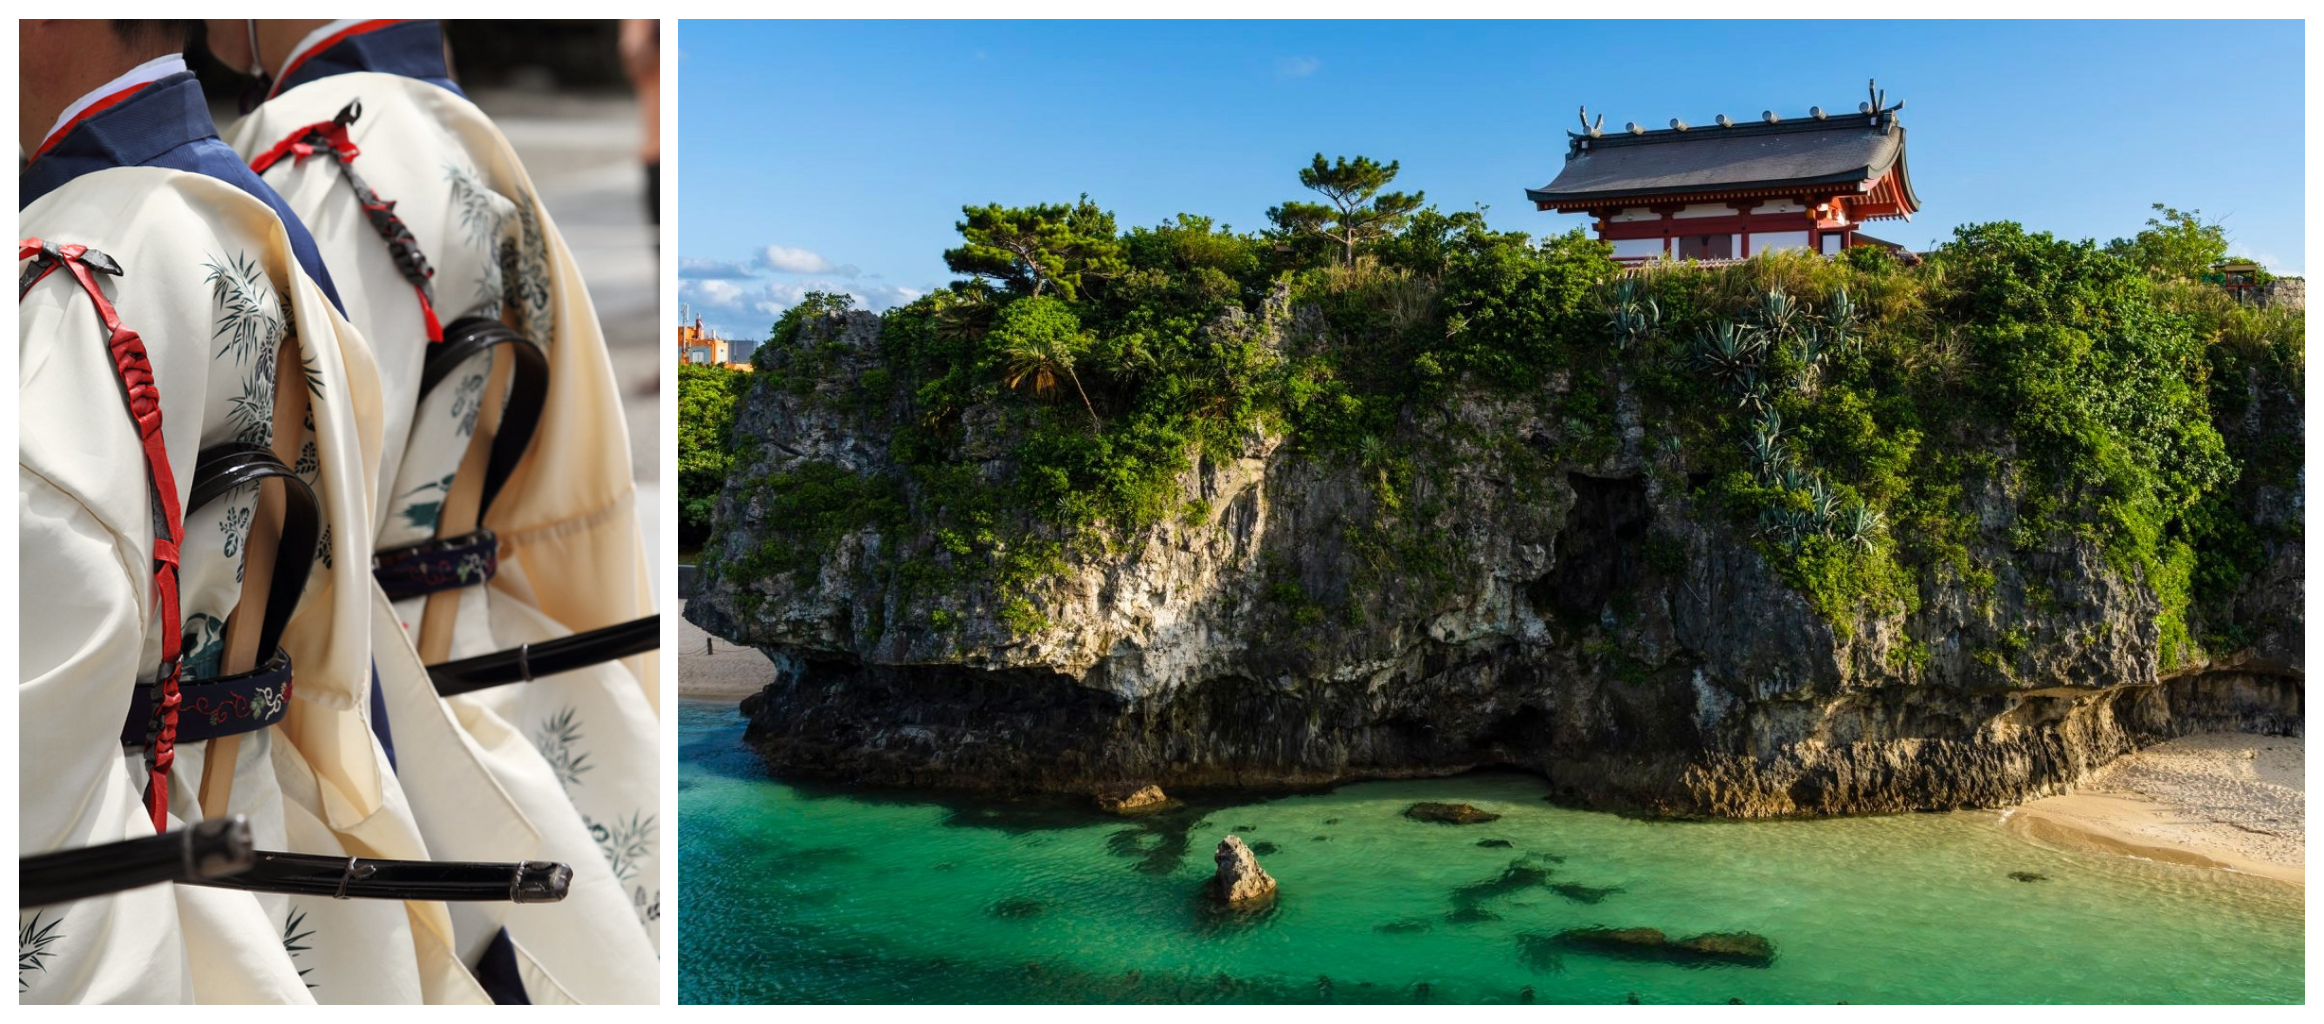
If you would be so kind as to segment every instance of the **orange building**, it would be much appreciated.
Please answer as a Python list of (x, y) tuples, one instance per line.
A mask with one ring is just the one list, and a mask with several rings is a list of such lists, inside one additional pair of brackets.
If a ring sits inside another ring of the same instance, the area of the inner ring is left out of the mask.
[(707, 332), (697, 314), (691, 324), (681, 323), (677, 330), (678, 353), (682, 364), (711, 365), (746, 371), (753, 369), (749, 361), (734, 361), (730, 359), (730, 342)]

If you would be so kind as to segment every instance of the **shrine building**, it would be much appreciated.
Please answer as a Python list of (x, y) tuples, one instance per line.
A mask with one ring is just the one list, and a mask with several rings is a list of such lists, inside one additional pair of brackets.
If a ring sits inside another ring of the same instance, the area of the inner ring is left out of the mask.
[(1897, 246), (1861, 233), (1862, 225), (1881, 220), (1909, 220), (1919, 207), (1907, 173), (1906, 133), (1897, 116), (1905, 104), (1886, 105), (1877, 87), (1855, 113), (1832, 115), (1817, 106), (1804, 117), (1783, 118), (1768, 110), (1756, 121), (1734, 121), (1722, 113), (1709, 125), (1690, 125), (1674, 117), (1667, 129), (1648, 130), (1632, 122), (1619, 133), (1604, 132), (1584, 114), (1583, 133), (1570, 133), (1566, 162), (1554, 181), (1526, 193), (1538, 210), (1590, 214), (1598, 238), (1612, 243), (1617, 261), (1740, 259), (1780, 249), (1804, 249), (1828, 255), (1854, 245)]

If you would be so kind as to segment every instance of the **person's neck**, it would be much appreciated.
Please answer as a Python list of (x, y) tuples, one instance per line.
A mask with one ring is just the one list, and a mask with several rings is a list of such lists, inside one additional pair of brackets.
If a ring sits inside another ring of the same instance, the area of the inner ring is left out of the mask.
[(330, 23), (329, 19), (270, 19), (259, 21), (257, 27), (258, 60), (267, 70), (270, 77), (279, 80), (283, 74), (294, 49), (314, 30)]
[(155, 57), (116, 53), (109, 57), (57, 63), (44, 74), (20, 77), (19, 108), (19, 142), (24, 156), (29, 157), (36, 153), (59, 116), (82, 97)]

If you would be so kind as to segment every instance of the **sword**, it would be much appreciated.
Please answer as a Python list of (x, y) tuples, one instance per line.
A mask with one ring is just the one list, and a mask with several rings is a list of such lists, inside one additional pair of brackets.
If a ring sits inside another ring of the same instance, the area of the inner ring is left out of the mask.
[(655, 615), (512, 649), (427, 666), (439, 696), (448, 697), (507, 684), (523, 682), (659, 648), (660, 617)]

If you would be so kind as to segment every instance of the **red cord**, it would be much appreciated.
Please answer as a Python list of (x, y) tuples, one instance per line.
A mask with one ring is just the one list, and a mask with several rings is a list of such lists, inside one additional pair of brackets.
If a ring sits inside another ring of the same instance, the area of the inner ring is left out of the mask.
[[(149, 783), (144, 799), (157, 833), (168, 830), (168, 771), (173, 764), (180, 703), (179, 668), (182, 640), (179, 612), (179, 570), (183, 533), (182, 514), (163, 432), (159, 393), (141, 336), (124, 325), (81, 258), (88, 248), (80, 245), (57, 246), (58, 262), (68, 270), (91, 299), (108, 334), (107, 346), (140, 437), (153, 490), (168, 535), (154, 538), (155, 587), (162, 632), (164, 659), (156, 682), (161, 692), (160, 723), (148, 755)], [(39, 238), (19, 241), (19, 260), (39, 254), (43, 247)]]

